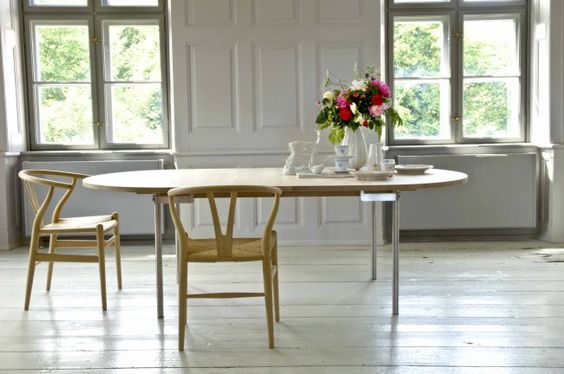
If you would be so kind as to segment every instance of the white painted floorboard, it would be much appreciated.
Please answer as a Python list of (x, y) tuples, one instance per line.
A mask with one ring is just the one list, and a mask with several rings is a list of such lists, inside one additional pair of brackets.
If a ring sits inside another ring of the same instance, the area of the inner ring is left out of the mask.
[[(494, 373), (564, 373), (564, 249), (540, 242), (464, 243), (404, 243), (401, 247), (400, 317), (391, 317), (391, 254), (388, 246), (379, 251), (379, 281), (369, 281), (369, 250), (362, 248), (280, 248), (281, 322), (275, 326), (276, 349), (267, 349), (266, 324), (262, 299), (214, 300), (190, 300), (188, 310), (189, 322), (185, 352), (177, 352), (177, 325), (175, 263), (172, 246), (165, 247), (165, 320), (156, 320), (153, 258), (151, 246), (125, 246), (123, 250), (124, 290), (117, 291), (112, 253), (108, 253), (108, 312), (101, 312), (97, 267), (92, 264), (56, 264), (52, 292), (45, 292), (46, 264), (38, 266), (29, 313), (22, 310), (27, 256), (25, 248), (0, 253), (0, 373), (197, 373), (201, 374), (222, 373), (352, 373)], [(196, 291), (262, 290), (260, 264), (240, 264), (190, 264), (190, 287)]]

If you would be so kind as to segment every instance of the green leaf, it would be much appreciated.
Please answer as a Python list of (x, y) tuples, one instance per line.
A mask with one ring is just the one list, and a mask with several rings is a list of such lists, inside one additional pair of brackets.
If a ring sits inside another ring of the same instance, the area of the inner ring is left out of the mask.
[(319, 124), (323, 124), (327, 122), (327, 110), (325, 109), (323, 109), (318, 115), (316, 119), (316, 123)]
[(340, 127), (332, 127), (329, 133), (328, 137), (331, 143), (333, 144), (337, 144), (341, 143), (345, 135), (345, 132), (344, 128)]

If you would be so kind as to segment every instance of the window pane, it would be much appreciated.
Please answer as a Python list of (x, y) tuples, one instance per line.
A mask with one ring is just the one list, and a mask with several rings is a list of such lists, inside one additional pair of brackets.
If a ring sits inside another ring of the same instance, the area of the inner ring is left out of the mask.
[(35, 70), (37, 79), (41, 81), (53, 81), (57, 82), (72, 81), (90, 81), (90, 65), (88, 27), (87, 25), (34, 25), (35, 44), (34, 53), (36, 57), (36, 65)]
[(108, 6), (131, 7), (156, 7), (159, 5), (158, 0), (103, 0), (101, 5)]
[(497, 19), (495, 20), (468, 20), (464, 21), (464, 71), (465, 75), (479, 76), (480, 75), (519, 75), (518, 53), (517, 21), (514, 19)]
[(117, 81), (161, 81), (161, 65), (159, 25), (110, 25), (108, 28), (109, 42), (109, 60), (110, 80)]
[(38, 117), (40, 141), (42, 143), (78, 145), (94, 144), (91, 98), (91, 88), (90, 84), (77, 84), (75, 85), (40, 85), (37, 87)]
[(495, 79), (465, 80), (464, 87), (464, 114), (463, 125), (465, 137), (509, 137), (516, 138), (520, 136), (520, 123), (519, 119), (520, 109), (520, 88), (518, 78), (512, 79)]
[(33, 6), (44, 6), (65, 7), (83, 7), (88, 5), (87, 0), (30, 0), (30, 5)]
[(396, 139), (446, 139), (450, 138), (449, 104), (449, 87), (447, 79), (442, 81), (423, 82), (417, 81), (396, 81), (394, 88), (394, 102), (404, 122), (403, 126), (394, 128), (394, 135)]
[(412, 20), (406, 21), (394, 21), (394, 77), (435, 77), (448, 75), (448, 54), (446, 53), (445, 32), (447, 26), (445, 21), (426, 21)]
[(164, 140), (161, 84), (140, 84), (132, 85), (116, 84), (110, 86), (110, 102), (108, 106), (109, 112), (107, 116), (109, 119), (109, 142), (120, 143), (161, 144)]

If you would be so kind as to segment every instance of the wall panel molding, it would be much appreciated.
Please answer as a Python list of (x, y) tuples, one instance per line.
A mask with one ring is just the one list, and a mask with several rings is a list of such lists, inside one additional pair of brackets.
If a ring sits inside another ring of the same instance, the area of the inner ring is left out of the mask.
[(346, 225), (360, 225), (364, 223), (364, 209), (359, 197), (323, 197), (320, 199), (319, 220), (319, 226), (333, 225), (337, 225), (341, 226)]
[(263, 42), (261, 43), (253, 43), (252, 47), (253, 53), (253, 70), (254, 90), (253, 94), (254, 110), (254, 132), (265, 130), (280, 130), (285, 128), (304, 129), (302, 104), (303, 100), (302, 75), (302, 42)]
[(188, 77), (187, 85), (190, 96), (188, 103), (190, 110), (189, 132), (204, 131), (230, 130), (239, 131), (237, 116), (237, 85), (238, 77), (236, 67), (237, 46), (233, 44), (204, 43), (200, 44), (187, 44), (187, 62)]
[(236, 25), (235, 6), (234, 0), (207, 0), (203, 1), (197, 0), (185, 0), (185, 26), (188, 27), (192, 26), (209, 27), (227, 27)]
[(364, 0), (316, 0), (316, 7), (317, 23), (320, 24), (339, 25), (362, 24), (364, 20), (364, 15), (365, 11)]
[(363, 69), (365, 65), (365, 56), (366, 40), (348, 40), (328, 41), (320, 41), (316, 43), (316, 60), (317, 82), (319, 88), (326, 76), (327, 70), (341, 79), (346, 80), (352, 79), (354, 66), (357, 64), (359, 69)]
[[(287, 228), (290, 227), (298, 228), (299, 227), (304, 228), (303, 215), (304, 203), (303, 198), (283, 198), (281, 202), (278, 215), (276, 222), (276, 226), (279, 227), (283, 226)], [(255, 221), (258, 227), (266, 224), (270, 212), (272, 199), (253, 199), (254, 201)]]
[(301, 24), (300, 0), (273, 0), (269, 1), (261, 0), (252, 0), (251, 11), (251, 24), (256, 25), (294, 25)]

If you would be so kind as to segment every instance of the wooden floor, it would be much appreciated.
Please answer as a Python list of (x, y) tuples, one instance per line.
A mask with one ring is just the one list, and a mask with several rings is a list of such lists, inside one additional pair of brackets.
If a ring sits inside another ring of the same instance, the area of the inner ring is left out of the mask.
[[(56, 264), (52, 292), (45, 292), (46, 264), (39, 265), (29, 313), (23, 311), (23, 296), (27, 255), (25, 249), (0, 253), (0, 371), (12, 373), (127, 373), (136, 367), (138, 373), (412, 373), (564, 373), (564, 250), (539, 242), (512, 243), (448, 243), (402, 244), (401, 264), (400, 317), (391, 318), (391, 254), (388, 246), (379, 252), (379, 281), (369, 281), (369, 250), (353, 248), (280, 248), (281, 321), (275, 328), (277, 349), (268, 349), (262, 299), (234, 300), (190, 300), (188, 311), (189, 325), (185, 352), (177, 352), (177, 323), (174, 249), (167, 247), (165, 261), (165, 320), (156, 319), (153, 257), (149, 246), (126, 246), (123, 251), (124, 291), (117, 291), (113, 261), (108, 263), (108, 312), (101, 312), (96, 264)], [(195, 290), (260, 290), (262, 286), (259, 264), (197, 264), (190, 268), (191, 287)]]

